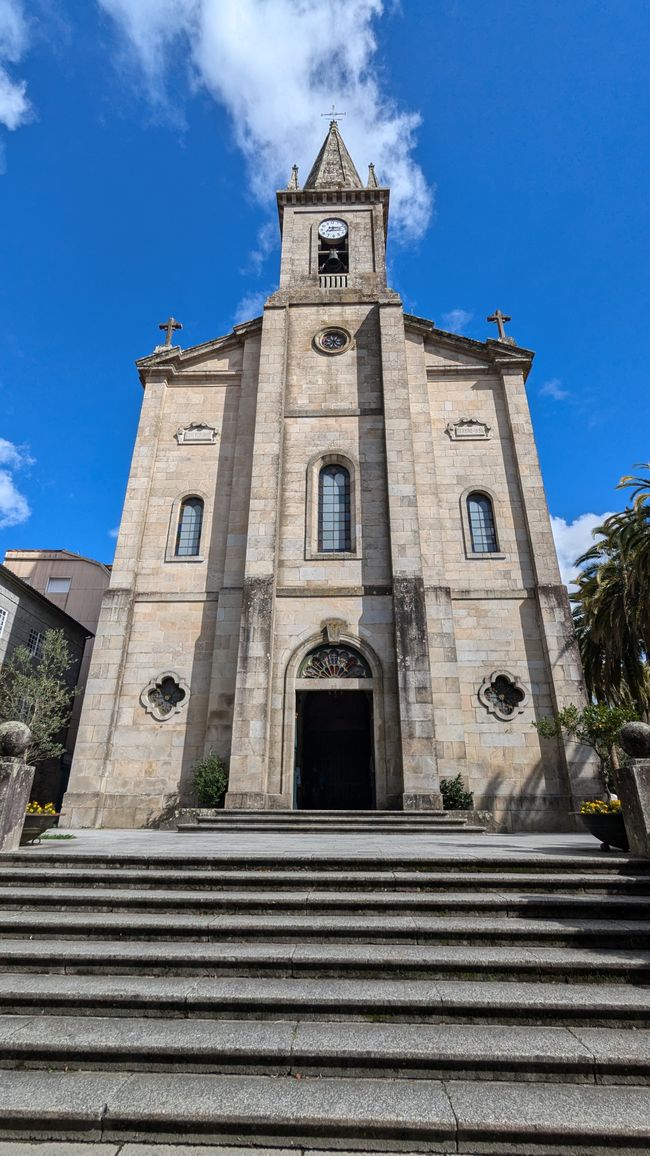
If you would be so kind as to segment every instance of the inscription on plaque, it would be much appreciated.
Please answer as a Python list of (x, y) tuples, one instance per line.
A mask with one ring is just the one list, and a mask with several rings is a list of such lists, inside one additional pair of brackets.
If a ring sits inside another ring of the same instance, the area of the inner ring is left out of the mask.
[(215, 444), (218, 434), (218, 429), (204, 423), (192, 423), (185, 427), (179, 427), (175, 435), (178, 444)]
[(448, 424), (446, 428), (446, 432), (451, 440), (488, 440), (490, 436), (491, 427), (485, 423), (473, 418), (464, 418)]

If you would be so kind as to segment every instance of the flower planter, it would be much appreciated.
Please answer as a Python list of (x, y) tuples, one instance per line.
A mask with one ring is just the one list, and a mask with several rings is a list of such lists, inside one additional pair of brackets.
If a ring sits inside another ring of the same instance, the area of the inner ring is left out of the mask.
[(40, 841), (40, 836), (48, 829), (53, 826), (59, 817), (58, 813), (41, 815), (35, 814), (26, 814), (20, 841), (21, 846), (34, 843)]
[(623, 815), (619, 813), (580, 813), (580, 817), (587, 829), (593, 836), (601, 841), (602, 849), (608, 851), (611, 846), (628, 852), (629, 846)]

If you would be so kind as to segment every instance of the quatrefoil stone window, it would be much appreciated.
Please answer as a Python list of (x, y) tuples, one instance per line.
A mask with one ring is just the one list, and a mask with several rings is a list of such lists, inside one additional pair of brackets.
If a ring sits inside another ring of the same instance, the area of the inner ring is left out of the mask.
[(478, 691), (478, 697), (481, 702), (491, 714), (504, 721), (510, 721), (518, 714), (523, 712), (528, 701), (528, 695), (523, 685), (516, 676), (505, 670), (496, 670), (485, 678)]
[(166, 671), (151, 679), (140, 695), (140, 701), (146, 712), (159, 721), (165, 721), (181, 711), (187, 704), (190, 694), (190, 688), (183, 678), (173, 672)]

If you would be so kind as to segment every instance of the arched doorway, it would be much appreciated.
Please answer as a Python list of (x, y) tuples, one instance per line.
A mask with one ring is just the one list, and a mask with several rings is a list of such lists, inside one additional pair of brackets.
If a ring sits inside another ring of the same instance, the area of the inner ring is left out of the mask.
[(296, 746), (294, 804), (299, 810), (369, 810), (375, 807), (372, 675), (369, 665), (360, 653), (347, 645), (321, 645), (310, 651), (301, 664), (296, 692)]

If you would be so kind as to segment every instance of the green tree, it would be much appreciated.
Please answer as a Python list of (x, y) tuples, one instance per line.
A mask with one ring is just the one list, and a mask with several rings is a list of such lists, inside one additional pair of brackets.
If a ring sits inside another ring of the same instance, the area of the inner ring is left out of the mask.
[(590, 748), (595, 752), (600, 762), (603, 785), (607, 798), (612, 793), (615, 772), (619, 766), (618, 745), (617, 740), (619, 730), (624, 723), (638, 718), (638, 714), (631, 705), (609, 706), (603, 703), (591, 703), (579, 711), (575, 705), (570, 705), (552, 717), (541, 718), (534, 724), (540, 735), (546, 738), (555, 738), (562, 735)]
[(26, 761), (35, 764), (63, 755), (65, 748), (61, 741), (62, 732), (68, 726), (75, 691), (67, 684), (66, 675), (74, 663), (63, 630), (50, 630), (45, 633), (40, 657), (33, 657), (25, 646), (17, 647), (6, 660), (0, 670), (0, 721), (22, 720), (32, 730), (32, 740), (25, 754)]
[(650, 681), (648, 667), (650, 648), (650, 476), (622, 477), (618, 488), (631, 489), (632, 504), (623, 511), (613, 515), (593, 531), (599, 538), (576, 562), (583, 567), (573, 596), (575, 627), (588, 691), (596, 700), (622, 705), (632, 702), (642, 715), (650, 711)]

